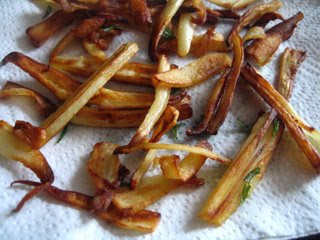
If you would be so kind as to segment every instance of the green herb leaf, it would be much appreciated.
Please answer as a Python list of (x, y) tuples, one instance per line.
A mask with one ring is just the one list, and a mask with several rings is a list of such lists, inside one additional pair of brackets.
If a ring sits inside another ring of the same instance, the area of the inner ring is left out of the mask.
[(174, 33), (168, 28), (165, 28), (164, 32), (162, 34), (163, 37), (168, 40), (174, 39), (175, 37)]
[(184, 125), (185, 124), (181, 123), (176, 125), (171, 129), (171, 132), (175, 140), (178, 141), (179, 140), (178, 137), (178, 131), (180, 127)]
[(58, 143), (62, 140), (66, 133), (68, 129), (68, 124), (67, 124), (62, 131), (59, 138), (56, 143)]
[(279, 130), (280, 123), (278, 119), (274, 119), (273, 122), (273, 127), (272, 136), (275, 137)]
[(240, 204), (241, 204), (248, 198), (251, 187), (251, 185), (250, 183), (255, 176), (259, 174), (260, 174), (260, 168), (258, 167), (248, 173), (246, 177), (244, 179), (244, 184), (241, 195), (240, 200)]
[(240, 131), (244, 133), (250, 133), (251, 131), (252, 126), (244, 123), (243, 121), (238, 118), (237, 117), (237, 121)]
[(114, 30), (121, 30), (123, 29), (116, 25), (112, 25), (107, 27), (106, 27), (101, 30), (105, 32), (106, 32)]
[(48, 17), (52, 11), (52, 8), (49, 4), (47, 8), (47, 9), (42, 19), (44, 19)]

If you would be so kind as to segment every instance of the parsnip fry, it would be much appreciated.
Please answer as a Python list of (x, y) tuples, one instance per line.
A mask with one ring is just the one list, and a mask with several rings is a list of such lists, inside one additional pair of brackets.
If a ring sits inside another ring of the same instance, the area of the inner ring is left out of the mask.
[(301, 21), (305, 16), (300, 12), (298, 14), (276, 25), (270, 29), (266, 33), (266, 37), (262, 39), (257, 39), (250, 45), (246, 49), (246, 53), (249, 58), (259, 65), (262, 66), (268, 63), (272, 58), (278, 48), (283, 41), (285, 41), (291, 37), (299, 21)]
[(27, 88), (16, 83), (10, 82), (8, 81), (0, 92), (0, 99), (15, 96), (20, 96), (27, 97), (31, 98), (36, 102), (38, 110), (44, 117), (48, 117), (51, 113), (55, 111), (56, 107), (51, 101), (40, 94), (31, 89)]
[(154, 24), (152, 30), (150, 37), (148, 49), (149, 53), (149, 56), (152, 61), (155, 61), (157, 58), (156, 53), (157, 55), (158, 44), (163, 32), (168, 25), (171, 21), (171, 20), (180, 7), (184, 1), (185, 0), (169, 0), (166, 4), (160, 16)]
[(272, 1), (264, 4), (260, 4), (256, 6), (251, 8), (243, 14), (233, 27), (227, 39), (228, 43), (231, 43), (231, 37), (236, 34), (239, 34), (242, 29), (247, 26), (251, 23), (258, 20), (265, 14), (269, 12), (273, 12), (279, 9), (282, 5), (282, 3), (278, 0), (274, 0)]
[[(107, 211), (97, 212), (92, 210), (94, 198), (90, 196), (77, 192), (63, 190), (53, 186), (49, 186), (49, 187), (45, 189), (45, 192), (57, 200), (65, 203), (70, 206), (89, 211), (108, 223), (113, 224), (121, 228), (143, 232), (149, 233), (153, 232), (156, 228), (160, 221), (161, 216), (159, 213), (146, 210), (139, 211), (133, 215), (129, 215), (125, 216), (118, 210), (114, 206), (110, 206)], [(19, 181), (16, 183), (20, 183), (33, 186), (39, 186), (39, 183), (28, 181)]]
[(31, 42), (34, 47), (40, 47), (46, 40), (52, 36), (58, 31), (69, 24), (73, 22), (72, 21), (76, 19), (77, 15), (78, 14), (72, 13), (73, 14), (66, 13), (60, 10), (59, 10), (43, 21), (27, 29), (26, 32), (29, 37)]
[(205, 156), (213, 160), (215, 160), (223, 164), (228, 165), (229, 165), (231, 161), (227, 158), (213, 152), (201, 147), (193, 146), (178, 144), (168, 144), (144, 142), (131, 147), (129, 146), (122, 146), (117, 148), (114, 152), (114, 154), (125, 154), (133, 152), (138, 150), (145, 149), (160, 149), (167, 150), (180, 151), (184, 151), (196, 154), (203, 156)]
[(50, 54), (50, 60), (58, 56), (77, 38), (75, 35), (73, 30), (71, 30), (61, 39), (60, 40), (53, 49)]
[(269, 105), (276, 109), (283, 122), (284, 122), (290, 133), (306, 156), (307, 156), (312, 165), (316, 170), (320, 170), (320, 143), (319, 145), (320, 134), (317, 130), (307, 125), (298, 115), (284, 98), (261, 76), (260, 76), (250, 64), (247, 64), (242, 70), (241, 75), (264, 99)]
[(185, 13), (180, 16), (179, 25), (178, 24), (177, 45), (177, 52), (178, 56), (183, 57), (184, 57), (188, 54), (190, 50), (194, 32), (196, 27), (196, 24), (192, 23), (192, 13)]
[(114, 150), (118, 145), (116, 144), (104, 142), (95, 144), (92, 151), (89, 160), (87, 164), (87, 169), (98, 191), (101, 191), (110, 188), (112, 189), (116, 187), (120, 184), (118, 176), (119, 169), (120, 165), (120, 161), (118, 156), (112, 154)]
[(178, 167), (178, 165), (180, 161), (180, 157), (176, 155), (169, 155), (171, 156), (167, 156), (161, 157), (159, 161), (162, 173), (163, 176), (168, 179), (173, 179), (180, 180), (180, 175)]
[(180, 69), (175, 69), (162, 73), (155, 74), (152, 78), (153, 84), (159, 86), (174, 87), (178, 88), (185, 87), (190, 87), (200, 83), (206, 80), (216, 74), (220, 72), (231, 65), (231, 60), (227, 54), (223, 53), (210, 53), (194, 61)]
[(130, 187), (131, 189), (135, 189), (138, 185), (140, 181), (151, 165), (156, 156), (157, 152), (157, 150), (149, 150), (137, 169), (133, 175), (130, 181)]
[(129, 5), (131, 17), (133, 18), (135, 26), (137, 26), (143, 29), (143, 30), (147, 30), (151, 27), (152, 23), (151, 13), (150, 10), (147, 5), (147, 0), (129, 0)]
[[(170, 97), (171, 88), (169, 87), (156, 86), (155, 89), (155, 99), (148, 112), (143, 122), (139, 127), (128, 145), (133, 146), (142, 142), (148, 135), (152, 130), (152, 129), (156, 123), (159, 119), (166, 108)], [(162, 55), (159, 62), (158, 72), (164, 72), (169, 70), (170, 69), (170, 65), (167, 60), (167, 58), (163, 55)]]
[(249, 40), (262, 39), (264, 39), (266, 36), (265, 32), (263, 28), (264, 27), (255, 26), (253, 27), (251, 27), (248, 31), (243, 38), (243, 43), (244, 43)]
[(45, 120), (41, 126), (46, 132), (46, 141), (43, 142), (43, 146), (47, 142), (61, 130), (74, 116), (95, 94), (99, 89), (103, 87), (106, 83), (114, 74), (118, 70), (135, 54), (138, 50), (137, 44), (133, 43), (129, 43), (119, 48), (103, 66), (75, 91), (58, 109), (58, 110)]
[(98, 59), (102, 62), (106, 61), (107, 59), (107, 57), (105, 53), (100, 49), (96, 43), (93, 43), (91, 42), (87, 39), (83, 39), (82, 42), (82, 44), (84, 48), (90, 56)]
[(237, 10), (242, 9), (246, 7), (252, 3), (256, 1), (257, 0), (210, 0), (211, 2), (220, 6), (228, 9), (232, 9)]
[(47, 161), (40, 151), (32, 149), (29, 145), (20, 140), (13, 132), (13, 127), (4, 121), (0, 121), (0, 154), (10, 159), (20, 162), (25, 166), (34, 172), (41, 181), (43, 183), (47, 182), (52, 183), (54, 180), (54, 175), (52, 170)]
[(244, 53), (242, 41), (239, 35), (234, 35), (232, 38), (232, 42), (234, 50), (234, 53), (232, 66), (228, 74), (227, 79), (225, 83), (224, 89), (217, 109), (215, 113), (212, 117), (209, 123), (207, 128), (207, 132), (211, 134), (216, 134), (219, 128), (223, 123), (227, 115), (229, 109), (231, 105), (238, 78), (240, 74), (242, 65), (244, 60)]

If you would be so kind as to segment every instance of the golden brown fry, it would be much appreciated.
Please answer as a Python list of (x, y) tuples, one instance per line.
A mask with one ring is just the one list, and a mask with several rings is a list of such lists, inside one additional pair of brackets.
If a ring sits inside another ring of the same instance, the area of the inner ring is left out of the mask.
[(115, 149), (114, 154), (125, 154), (133, 152), (138, 150), (145, 149), (161, 149), (166, 150), (181, 151), (185, 151), (203, 156), (207, 157), (213, 160), (215, 160), (223, 164), (228, 165), (229, 165), (231, 161), (227, 158), (206, 149), (202, 147), (185, 145), (179, 144), (168, 144), (156, 143), (144, 142), (131, 147), (129, 146), (122, 146)]
[(263, 27), (258, 26), (254, 26), (250, 28), (247, 32), (243, 38), (243, 43), (244, 43), (249, 40), (260, 39), (264, 39), (266, 36), (265, 32), (263, 28)]
[[(282, 135), (284, 128), (283, 124), (280, 123), (279, 130), (274, 137), (273, 131), (272, 122), (276, 115), (275, 111), (272, 112), (264, 114), (257, 122), (253, 128), (251, 133), (243, 145), (241, 149), (214, 190), (210, 195), (205, 204), (202, 208), (199, 214), (200, 218), (216, 225), (220, 225), (239, 207), (244, 196), (241, 196), (244, 185), (244, 179), (246, 178), (247, 174), (258, 167), (265, 168), (263, 169), (259, 169), (259, 173), (263, 174), (264, 170), (274, 151)], [(262, 178), (262, 175), (255, 175), (253, 179), (257, 182), (257, 178)]]
[(304, 16), (300, 11), (298, 14), (276, 25), (270, 29), (266, 33), (266, 37), (262, 39), (255, 40), (251, 45), (246, 48), (246, 55), (252, 60), (259, 65), (262, 66), (268, 63), (272, 58), (278, 48), (283, 41), (285, 41), (291, 37), (296, 27), (298, 22), (302, 20)]
[(175, 155), (169, 155), (171, 156), (167, 156), (161, 157), (159, 161), (162, 173), (163, 176), (168, 179), (173, 179), (180, 180), (180, 175), (178, 165), (180, 161), (180, 157)]
[[(291, 83), (295, 77), (298, 69), (301, 64), (305, 59), (306, 57), (306, 53), (304, 52), (289, 48), (286, 48), (284, 52), (281, 57), (280, 64), (279, 75), (279, 79), (278, 92), (287, 99), (290, 99), (292, 91), (293, 85)], [(289, 93), (286, 97), (282, 92), (287, 89), (289, 89)]]
[(157, 150), (149, 150), (142, 161), (137, 169), (133, 175), (130, 181), (130, 187), (131, 189), (135, 189), (144, 175), (147, 171), (153, 162), (156, 156), (157, 152)]
[(279, 9), (282, 5), (282, 3), (278, 0), (274, 0), (272, 1), (264, 4), (260, 4), (256, 6), (251, 8), (243, 14), (233, 27), (227, 39), (228, 43), (231, 43), (231, 39), (233, 35), (238, 34), (239, 34), (242, 29), (247, 26), (251, 23), (258, 20), (265, 14), (269, 12), (273, 12)]
[(205, 5), (202, 0), (185, 0), (183, 4), (184, 7), (190, 8), (195, 10), (195, 12), (192, 17), (192, 22), (196, 24), (203, 24), (206, 22), (207, 18), (207, 10)]
[(177, 44), (177, 55), (180, 57), (184, 57), (188, 54), (190, 50), (194, 32), (197, 25), (192, 22), (193, 13), (185, 13), (180, 16), (179, 24), (178, 25)]
[[(137, 144), (142, 142), (145, 138), (147, 138), (149, 134), (152, 130), (154, 126), (161, 116), (162, 114), (165, 110), (168, 104), (170, 96), (171, 88), (169, 87), (157, 86), (156, 84), (155, 91), (155, 97), (154, 101), (149, 110), (144, 120), (141, 124), (132, 138), (129, 144), (129, 146), (133, 146)], [(158, 72), (164, 72), (170, 70), (170, 65), (167, 60), (167, 59), (163, 54), (160, 58), (159, 63)]]
[(107, 59), (107, 57), (105, 53), (99, 47), (96, 43), (93, 43), (91, 42), (87, 39), (83, 39), (82, 42), (83, 47), (91, 57), (96, 58), (102, 62), (106, 61)]
[(162, 73), (155, 74), (152, 78), (153, 84), (158, 86), (177, 87), (175, 88), (188, 87), (193, 86), (202, 82), (206, 80), (216, 74), (220, 72), (231, 65), (231, 60), (227, 54), (223, 53), (210, 53), (196, 60), (185, 66), (180, 69), (175, 69)]
[(150, 142), (158, 142), (164, 134), (165, 134), (172, 128), (176, 125), (179, 117), (179, 111), (174, 107), (169, 105), (165, 110), (160, 118), (156, 124), (151, 139), (150, 137)]
[(231, 105), (238, 78), (240, 74), (242, 65), (244, 60), (244, 53), (242, 41), (241, 37), (238, 35), (232, 35), (232, 41), (234, 52), (233, 61), (232, 66), (228, 74), (220, 101), (217, 109), (215, 113), (212, 117), (209, 123), (207, 128), (207, 132), (211, 134), (216, 134), (219, 128), (223, 123), (227, 115), (229, 109)]
[[(47, 88), (58, 98), (63, 101), (67, 99), (82, 83), (71, 78), (67, 75), (53, 68), (38, 62), (20, 53), (14, 52), (6, 56), (3, 60), (4, 63), (10, 62), (16, 65), (36, 79), (39, 82)], [(95, 105), (102, 109), (123, 109), (148, 108), (152, 103), (154, 99), (154, 95), (148, 93), (116, 91), (104, 88), (103, 88), (87, 103), (90, 105)]]
[(165, 29), (171, 21), (171, 20), (180, 7), (184, 1), (185, 0), (169, 0), (166, 4), (161, 14), (153, 25), (152, 30), (150, 37), (148, 49), (150, 59), (154, 62), (157, 58), (157, 52), (159, 41)]
[(73, 13), (72, 14), (66, 13), (60, 10), (59, 10), (43, 21), (27, 29), (26, 32), (29, 37), (31, 42), (34, 47), (39, 47), (49, 38), (64, 27), (71, 23), (77, 18), (77, 14)]
[(89, 160), (87, 164), (87, 169), (98, 191), (105, 190), (105, 189), (117, 187), (119, 184), (118, 171), (119, 173), (120, 161), (118, 155), (113, 155), (114, 149), (119, 145), (111, 143), (102, 142), (94, 145), (93, 150), (90, 154)]
[[(90, 196), (77, 192), (63, 190), (53, 186), (48, 186), (44, 191), (51, 196), (57, 200), (65, 203), (71, 206), (92, 212), (97, 216), (107, 222), (115, 225), (121, 228), (143, 232), (150, 233), (154, 231), (160, 221), (161, 216), (159, 213), (146, 210), (139, 211), (133, 215), (124, 216), (121, 212), (111, 205), (106, 211), (93, 211), (93, 204), (94, 198)], [(20, 183), (33, 186), (39, 186), (39, 183), (34, 182), (30, 181), (17, 181), (17, 183)]]
[(131, 16), (132, 17), (134, 21), (134, 25), (143, 29), (143, 30), (147, 30), (151, 27), (152, 23), (151, 13), (150, 10), (147, 5), (147, 1), (145, 0), (129, 0), (129, 5)]
[(204, 116), (201, 123), (198, 124), (195, 129), (190, 129), (185, 132), (189, 136), (198, 135), (204, 132), (207, 128), (210, 121), (214, 115), (216, 111), (222, 95), (229, 71), (228, 67), (222, 74), (219, 79), (215, 84), (212, 92), (207, 104), (204, 114)]
[(47, 182), (52, 183), (54, 180), (54, 175), (52, 170), (47, 161), (40, 151), (32, 149), (29, 145), (20, 140), (13, 132), (13, 127), (4, 121), (0, 121), (0, 153), (7, 158), (20, 162), (25, 166), (33, 171), (36, 175), (41, 181), (43, 183)]
[(56, 57), (62, 53), (73, 41), (77, 39), (77, 37), (75, 35), (73, 30), (71, 30), (61, 39), (60, 40), (53, 49), (50, 54), (50, 60)]
[(242, 9), (246, 7), (252, 3), (256, 1), (257, 0), (209, 0), (213, 3), (225, 8), (230, 9), (237, 10)]
[(257, 26), (265, 28), (266, 26), (270, 21), (279, 20), (283, 21), (284, 19), (281, 14), (280, 14), (276, 12), (268, 12), (266, 13), (257, 21), (252, 25), (254, 26), (252, 27)]
[(40, 148), (42, 143), (46, 138), (46, 134), (45, 129), (44, 129), (40, 127), (36, 127), (31, 124), (27, 122), (18, 120), (18, 122), (17, 120), (13, 129), (13, 133), (22, 141), (30, 146), (34, 149), (38, 149)]
[(8, 81), (0, 92), (0, 99), (14, 96), (18, 96), (29, 97), (33, 99), (36, 102), (38, 110), (44, 117), (48, 117), (51, 113), (55, 111), (56, 107), (51, 101), (33, 90), (20, 85), (19, 84)]
[(42, 145), (46, 144), (49, 140), (59, 132), (76, 114), (95, 94), (99, 89), (103, 87), (106, 83), (114, 74), (118, 70), (138, 51), (138, 47), (136, 43), (128, 43), (121, 46), (110, 58), (106, 63), (102, 65), (100, 69), (96, 72), (85, 82), (59, 107), (55, 113), (54, 113), (42, 123), (41, 127), (46, 130), (46, 141), (44, 141)]
[[(242, 69), (241, 76), (263, 97), (266, 102), (276, 110), (288, 129), (290, 133), (306, 156), (307, 156), (312, 165), (316, 170), (320, 170), (320, 153), (319, 155), (320, 146), (317, 142), (319, 141), (315, 140), (320, 136), (316, 130), (312, 128), (303, 133), (303, 125), (305, 125), (301, 118), (297, 118), (297, 115), (287, 101), (261, 76), (260, 76), (250, 64), (246, 64)], [(308, 137), (310, 140), (309, 142)]]

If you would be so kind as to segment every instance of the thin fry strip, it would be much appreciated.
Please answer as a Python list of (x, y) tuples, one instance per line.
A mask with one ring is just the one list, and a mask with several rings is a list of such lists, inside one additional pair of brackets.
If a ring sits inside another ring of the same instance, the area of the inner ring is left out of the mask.
[[(110, 206), (107, 211), (98, 212), (92, 211), (93, 204), (94, 198), (90, 196), (78, 192), (70, 191), (63, 190), (53, 186), (50, 186), (44, 190), (47, 194), (51, 196), (57, 200), (65, 203), (70, 206), (89, 211), (108, 223), (113, 224), (121, 228), (143, 232), (149, 233), (153, 232), (156, 228), (160, 221), (161, 216), (159, 213), (146, 210), (140, 211), (133, 215), (124, 216), (122, 213), (113, 206)], [(18, 181), (15, 183), (19, 183), (34, 186), (39, 186), (39, 183), (30, 181)]]
[(184, 1), (185, 0), (168, 0), (160, 16), (154, 24), (152, 30), (150, 37), (148, 49), (150, 59), (153, 61), (157, 60), (156, 52), (157, 54), (158, 44), (163, 32), (167, 26), (171, 21), (171, 20), (180, 7)]
[[(260, 76), (250, 64), (248, 64), (242, 68), (241, 76), (264, 98), (264, 99), (269, 105), (276, 109), (283, 122), (284, 122), (290, 133), (306, 156), (307, 156), (312, 165), (316, 170), (320, 170), (320, 156), (319, 152), (310, 142), (306, 136), (302, 129), (298, 124), (295, 117), (292, 113), (292, 109), (286, 99), (281, 96), (262, 76)], [(313, 136), (307, 135), (311, 140)], [(314, 146), (320, 147), (320, 145), (318, 144)]]
[(232, 66), (226, 80), (224, 88), (223, 93), (220, 100), (217, 111), (215, 113), (212, 117), (209, 123), (207, 128), (207, 132), (211, 134), (216, 134), (219, 128), (223, 123), (227, 115), (229, 109), (231, 105), (238, 78), (240, 74), (242, 65), (244, 60), (244, 52), (242, 42), (242, 40), (239, 35), (233, 35), (232, 40), (234, 51), (233, 61)]
[(177, 44), (177, 52), (178, 56), (183, 57), (184, 57), (188, 54), (190, 50), (194, 32), (197, 25), (192, 22), (192, 18), (193, 14), (191, 13), (185, 13), (180, 16), (179, 25), (178, 24)]
[(46, 141), (43, 142), (42, 145), (46, 144), (49, 140), (59, 132), (94, 95), (99, 89), (103, 87), (106, 83), (114, 74), (118, 70), (135, 54), (138, 50), (137, 44), (133, 43), (129, 43), (119, 48), (103, 66), (75, 91), (73, 95), (68, 98), (58, 109), (55, 113), (54, 113), (42, 123), (41, 127), (46, 130)]
[(201, 147), (184, 145), (180, 144), (168, 144), (156, 143), (144, 142), (131, 147), (129, 146), (122, 146), (115, 149), (114, 154), (125, 154), (133, 152), (138, 150), (145, 149), (161, 149), (166, 150), (181, 151), (185, 151), (196, 154), (200, 155), (205, 156), (213, 160), (215, 160), (223, 164), (227, 165), (231, 164), (229, 163), (232, 161), (225, 157), (220, 155)]
[[(149, 134), (154, 126), (161, 116), (167, 106), (170, 96), (171, 88), (169, 87), (156, 86), (155, 89), (155, 97), (154, 101), (149, 110), (143, 122), (139, 127), (128, 145), (133, 146), (142, 142)], [(167, 59), (163, 54), (160, 58), (159, 63), (158, 72), (164, 72), (170, 70), (170, 65), (167, 60)]]

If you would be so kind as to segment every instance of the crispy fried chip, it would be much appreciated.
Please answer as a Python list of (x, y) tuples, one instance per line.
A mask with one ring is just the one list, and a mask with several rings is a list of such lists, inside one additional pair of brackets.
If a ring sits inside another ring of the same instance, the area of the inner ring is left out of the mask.
[(276, 25), (270, 29), (266, 33), (266, 37), (262, 39), (255, 40), (251, 45), (246, 48), (246, 55), (252, 60), (259, 65), (262, 66), (268, 63), (272, 58), (278, 48), (283, 41), (285, 41), (291, 37), (296, 27), (298, 22), (302, 20), (305, 16), (300, 12), (292, 17)]
[(260, 39), (264, 39), (266, 36), (265, 32), (263, 28), (263, 27), (258, 26), (254, 26), (250, 28), (247, 32), (243, 38), (243, 43), (244, 43), (249, 40)]
[(216, 74), (220, 72), (231, 65), (231, 60), (227, 54), (223, 53), (211, 53), (202, 57), (179, 69), (175, 69), (162, 73), (155, 74), (152, 78), (153, 84), (159, 86), (176, 87), (174, 88), (188, 87), (193, 86), (202, 82), (206, 80)]

